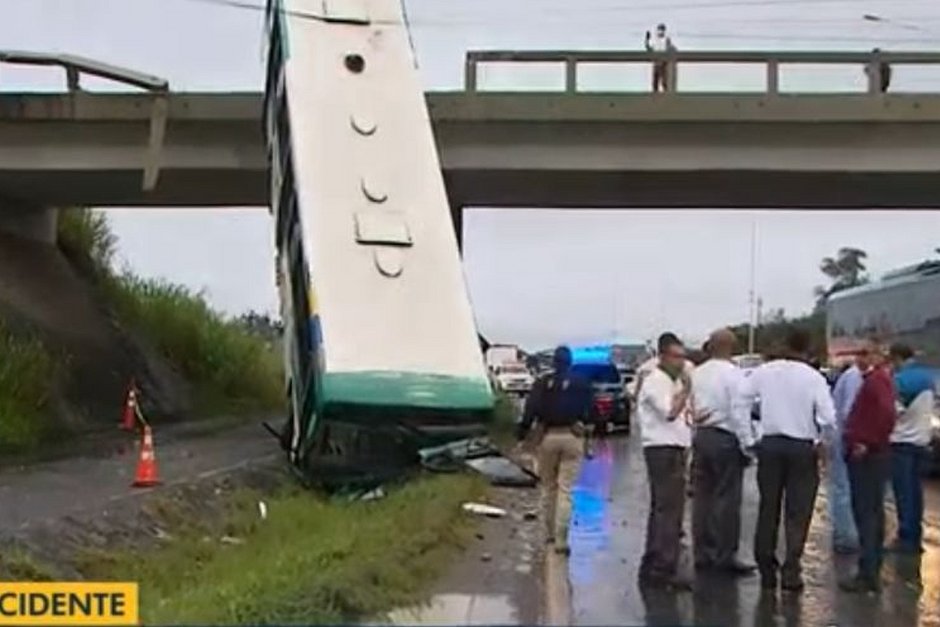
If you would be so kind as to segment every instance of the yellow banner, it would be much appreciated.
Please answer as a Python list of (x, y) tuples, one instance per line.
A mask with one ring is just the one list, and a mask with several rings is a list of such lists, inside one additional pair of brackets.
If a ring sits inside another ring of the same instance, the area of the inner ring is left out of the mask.
[(0, 626), (12, 626), (29, 625), (54, 627), (60, 625), (93, 626), (129, 626), (139, 624), (138, 584), (131, 582), (0, 582)]

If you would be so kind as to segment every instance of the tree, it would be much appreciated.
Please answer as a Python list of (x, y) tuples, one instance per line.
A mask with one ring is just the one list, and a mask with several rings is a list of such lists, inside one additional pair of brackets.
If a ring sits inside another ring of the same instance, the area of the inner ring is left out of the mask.
[(820, 271), (830, 279), (830, 286), (817, 286), (814, 290), (817, 308), (822, 308), (830, 296), (837, 292), (867, 283), (869, 279), (866, 270), (867, 253), (863, 250), (851, 247), (844, 247), (839, 249), (835, 257), (825, 257), (820, 264)]
[(282, 322), (273, 318), (268, 313), (261, 313), (253, 311), (249, 311), (236, 319), (236, 323), (243, 327), (248, 332), (258, 336), (268, 341), (275, 341), (280, 337), (283, 331), (283, 326)]
[[(765, 320), (758, 324), (755, 331), (756, 344), (755, 348), (756, 352), (770, 357), (780, 352), (786, 340), (787, 335), (793, 327), (801, 328), (809, 332), (811, 336), (813, 357), (824, 358), (826, 354), (826, 331), (825, 326), (826, 320), (824, 312), (818, 311), (807, 315), (803, 315), (793, 318), (774, 316), (773, 320)], [(745, 323), (730, 327), (737, 337), (739, 350), (747, 346), (748, 332), (749, 325)]]

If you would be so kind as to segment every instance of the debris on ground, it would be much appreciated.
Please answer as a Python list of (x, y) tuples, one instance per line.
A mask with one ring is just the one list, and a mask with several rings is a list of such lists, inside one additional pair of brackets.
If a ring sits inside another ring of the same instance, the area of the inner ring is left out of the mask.
[(378, 487), (358, 497), (360, 501), (372, 501), (381, 499), (385, 497), (386, 493), (382, 487)]
[(267, 504), (263, 501), (259, 501), (258, 506), (260, 518), (263, 520), (267, 520)]
[(507, 516), (507, 511), (501, 508), (485, 504), (469, 502), (463, 504), (463, 510), (469, 513), (495, 518), (501, 518)]
[(422, 466), (430, 470), (440, 472), (454, 472), (464, 469), (469, 469), (487, 479), (491, 485), (505, 487), (534, 487), (538, 482), (537, 475), (506, 456), (486, 437), (477, 437), (457, 441), (442, 445), (422, 449), (418, 451)]
[(245, 544), (245, 540), (241, 538), (225, 535), (220, 538), (220, 542), (231, 545), (241, 545)]

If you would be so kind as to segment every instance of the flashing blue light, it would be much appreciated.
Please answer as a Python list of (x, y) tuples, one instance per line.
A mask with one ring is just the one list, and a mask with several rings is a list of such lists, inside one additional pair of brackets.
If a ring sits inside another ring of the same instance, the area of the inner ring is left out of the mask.
[(584, 347), (571, 347), (572, 358), (573, 364), (608, 364), (612, 363), (611, 346), (586, 346)]

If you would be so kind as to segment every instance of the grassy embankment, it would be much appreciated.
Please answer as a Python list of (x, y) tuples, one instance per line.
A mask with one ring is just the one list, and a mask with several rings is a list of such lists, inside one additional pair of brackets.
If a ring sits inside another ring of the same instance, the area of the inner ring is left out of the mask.
[(25, 332), (15, 331), (0, 319), (0, 452), (19, 451), (33, 449), (53, 432), (49, 411), (52, 384), (59, 374), (60, 369), (56, 358), (39, 340)]
[(111, 268), (117, 242), (104, 214), (86, 208), (61, 211), (59, 225), (60, 246), (72, 260), (98, 279), (108, 302), (127, 327), (143, 334), (194, 386), (197, 392), (197, 409), (201, 413), (219, 413), (277, 407), (283, 399), (283, 380), (280, 357), (263, 339), (248, 332), (244, 327), (213, 310), (202, 295), (180, 285), (157, 279), (145, 279), (129, 271), (116, 272)]
[[(212, 310), (202, 295), (165, 281), (141, 278), (128, 271), (116, 272), (112, 267), (117, 241), (104, 214), (89, 210), (71, 209), (60, 212), (59, 229), (59, 246), (72, 262), (98, 283), (105, 298), (125, 327), (141, 334), (188, 379), (196, 393), (196, 410), (200, 415), (230, 413), (278, 407), (283, 397), (280, 356), (261, 338), (246, 331), (244, 327)], [(0, 451), (24, 451), (41, 444), (51, 432), (50, 404), (54, 382), (66, 373), (62, 365), (68, 356), (52, 354), (39, 338), (22, 329), (13, 329), (0, 319)]]
[(158, 279), (145, 279), (129, 271), (117, 272), (111, 267), (117, 241), (104, 214), (90, 210), (74, 209), (61, 212), (59, 226), (60, 246), (72, 260), (98, 279), (108, 302), (126, 327), (142, 334), (193, 384), (197, 392), (197, 410), (201, 413), (221, 413), (277, 407), (283, 399), (283, 380), (280, 357), (263, 339), (248, 332), (244, 327), (213, 310), (202, 295), (182, 286)]
[[(341, 623), (375, 616), (397, 607), (421, 601), (423, 592), (453, 556), (453, 552), (471, 537), (473, 522), (461, 513), (460, 503), (478, 496), (485, 488), (471, 477), (452, 475), (419, 480), (393, 490), (387, 498), (372, 502), (346, 502), (316, 497), (308, 492), (291, 491), (266, 500), (268, 515), (261, 520), (256, 495), (242, 492), (221, 528), (210, 529), (192, 520), (168, 529), (171, 539), (162, 547), (153, 551), (89, 554), (84, 570), (87, 577), (139, 581), (141, 592), (141, 611), (144, 624), (226, 624)], [(230, 538), (228, 543), (218, 541), (222, 532)]]

